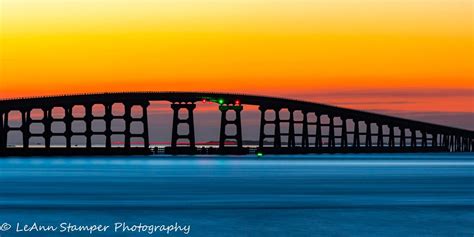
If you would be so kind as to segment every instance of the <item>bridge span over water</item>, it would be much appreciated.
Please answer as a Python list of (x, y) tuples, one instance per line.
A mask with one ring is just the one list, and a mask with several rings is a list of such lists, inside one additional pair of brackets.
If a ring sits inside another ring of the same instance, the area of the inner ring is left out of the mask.
[[(243, 146), (241, 111), (248, 105), (257, 105), (261, 113), (258, 148), (257, 152), (279, 154), (318, 153), (371, 153), (394, 152), (472, 152), (474, 136), (473, 131), (356, 110), (298, 100), (261, 96), (225, 93), (193, 92), (124, 92), (119, 93), (85, 94), (24, 98), (0, 100), (0, 155), (66, 155), (151, 154), (149, 138), (148, 107), (151, 101), (168, 101), (173, 112), (172, 132), (170, 145), (165, 151), (170, 154), (189, 154), (206, 153), (229, 154), (247, 154), (250, 148)], [(218, 149), (201, 149), (196, 146), (195, 137), (195, 126), (193, 113), (198, 101), (216, 103), (221, 113), (219, 141)], [(8, 146), (9, 132), (21, 134), (22, 146)], [(123, 132), (112, 130), (112, 120), (120, 120), (125, 124)], [(92, 143), (92, 136), (105, 136), (105, 143), (101, 148)], [(73, 137), (81, 137), (85, 139), (85, 147), (76, 147), (71, 142)], [(92, 130), (92, 122), (102, 120), (106, 127), (101, 131)], [(21, 123), (17, 126), (11, 126), (11, 113), (20, 114)], [(113, 135), (123, 137), (123, 147), (114, 146), (112, 140)], [(51, 146), (51, 140), (57, 136), (64, 140), (64, 146)], [(41, 138), (44, 142), (43, 147), (31, 146), (30, 141), (34, 138)], [(77, 120), (85, 124), (84, 131), (74, 131), (73, 125)], [(123, 114), (118, 115), (112, 111), (115, 104), (121, 104), (124, 109)], [(131, 131), (132, 123), (140, 123), (144, 129), (139, 133)], [(53, 123), (61, 123), (64, 128), (60, 133), (51, 129)], [(94, 113), (93, 106), (102, 106), (105, 112), (99, 115)], [(189, 132), (182, 134), (177, 128), (182, 124), (186, 124)], [(40, 125), (45, 128), (40, 132), (33, 132), (31, 126)], [(41, 111), (41, 118), (35, 118), (31, 116), (32, 111)], [(132, 109), (141, 109), (140, 117), (132, 115)], [(131, 141), (136, 138), (141, 139), (140, 147), (135, 146)], [(76, 107), (82, 108), (84, 114), (78, 115), (73, 112)], [(288, 110), (289, 116), (285, 118), (279, 115), (282, 110)], [(63, 110), (62, 116), (55, 116), (53, 110)], [(180, 118), (181, 110), (187, 111), (187, 118)], [(228, 133), (230, 125), (236, 129), (233, 134)], [(228, 119), (227, 113), (234, 113), (234, 119)], [(289, 129), (283, 132), (282, 125)], [(269, 113), (274, 114), (270, 120)]]

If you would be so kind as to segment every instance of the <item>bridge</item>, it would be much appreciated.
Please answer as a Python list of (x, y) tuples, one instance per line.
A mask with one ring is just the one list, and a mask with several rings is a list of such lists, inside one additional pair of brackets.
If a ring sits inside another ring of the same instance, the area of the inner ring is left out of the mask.
[[(85, 94), (10, 99), (0, 100), (0, 155), (99, 155), (150, 154), (154, 151), (150, 149), (148, 108), (151, 101), (168, 101), (173, 112), (172, 132), (170, 144), (163, 152), (170, 154), (247, 154), (251, 152), (266, 154), (342, 153), (424, 152), (473, 152), (474, 132), (467, 130), (357, 110), (298, 100), (261, 96), (224, 93), (194, 92), (126, 92), (120, 93)], [(195, 126), (193, 112), (199, 101), (218, 104), (221, 115), (218, 148), (201, 148), (195, 145)], [(258, 106), (260, 113), (259, 141), (255, 151), (243, 145), (241, 113), (246, 105)], [(21, 134), (22, 146), (9, 146), (9, 135), (12, 131)], [(125, 124), (123, 132), (112, 130), (112, 120), (120, 120)], [(92, 136), (105, 136), (105, 145), (100, 147), (92, 143)], [(21, 125), (16, 126), (11, 125), (12, 113), (20, 114)], [(71, 141), (73, 137), (82, 137), (85, 141), (85, 146), (74, 146)], [(92, 124), (97, 121), (103, 121), (104, 129), (100, 131), (92, 130)], [(113, 144), (113, 136), (123, 137), (123, 146), (118, 147)], [(45, 144), (40, 147), (30, 144), (32, 138), (41, 138)], [(144, 128), (138, 133), (131, 131), (131, 125), (138, 122)], [(84, 131), (74, 131), (73, 126), (78, 121), (85, 124)], [(125, 108), (122, 114), (118, 115), (112, 110), (117, 103)], [(60, 132), (51, 130), (53, 123), (60, 123), (65, 128)], [(60, 138), (63, 142), (61, 146), (52, 146), (50, 140)], [(180, 133), (178, 127), (184, 123), (189, 130), (185, 133)], [(32, 131), (32, 125), (41, 125), (44, 129), (39, 132)], [(41, 118), (31, 117), (33, 111), (41, 111)], [(94, 112), (96, 106), (102, 107), (104, 111), (101, 115)], [(283, 118), (281, 115), (282, 110), (287, 110), (290, 116)], [(131, 110), (141, 110), (140, 116), (136, 116)], [(80, 115), (74, 112), (78, 107), (84, 112)], [(138, 146), (131, 142), (135, 139), (141, 140)], [(54, 111), (60, 110), (62, 115), (56, 117)], [(187, 113), (186, 119), (180, 116), (183, 111)], [(233, 125), (235, 132), (230, 134), (229, 129)], [(234, 114), (234, 118), (229, 119), (228, 113)], [(283, 131), (283, 126), (289, 129)]]

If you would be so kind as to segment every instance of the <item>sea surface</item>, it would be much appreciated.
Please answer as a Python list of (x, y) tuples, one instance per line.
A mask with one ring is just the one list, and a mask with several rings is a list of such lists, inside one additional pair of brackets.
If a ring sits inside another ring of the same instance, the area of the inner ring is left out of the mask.
[[(21, 158), (0, 158), (0, 236), (210, 236), (398, 236), (474, 236), (474, 156), (470, 154), (427, 154), (328, 155), (252, 156), (165, 156)], [(98, 231), (99, 226), (109, 226), (105, 231)]]

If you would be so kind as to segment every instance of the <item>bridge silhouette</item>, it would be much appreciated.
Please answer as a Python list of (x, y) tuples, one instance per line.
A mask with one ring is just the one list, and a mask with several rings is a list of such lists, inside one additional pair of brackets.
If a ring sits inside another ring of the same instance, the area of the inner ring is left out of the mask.
[[(201, 92), (124, 92), (120, 93), (85, 94), (9, 99), (0, 100), (0, 155), (110, 155), (133, 154), (151, 154), (149, 138), (148, 107), (151, 101), (168, 101), (173, 112), (172, 132), (170, 145), (163, 152), (170, 154), (247, 154), (251, 152), (270, 154), (336, 153), (426, 152), (472, 152), (474, 135), (473, 131), (368, 112), (343, 108), (317, 103), (281, 98), (240, 94)], [(196, 146), (194, 117), (193, 112), (198, 101), (217, 103), (221, 114), (218, 148), (201, 148)], [(242, 122), (241, 113), (246, 105), (258, 106), (261, 113), (258, 147), (254, 149), (244, 146), (242, 136)], [(21, 133), (22, 146), (8, 146), (9, 132)], [(12, 127), (10, 114), (14, 112), (21, 115), (21, 125)], [(125, 125), (124, 131), (113, 131), (112, 120), (122, 120)], [(92, 136), (105, 136), (105, 145), (101, 147), (92, 144)], [(102, 131), (94, 131), (91, 124), (97, 120), (103, 121), (106, 128)], [(85, 146), (77, 147), (72, 144), (72, 136), (85, 138)], [(120, 134), (124, 139), (122, 147), (113, 146), (112, 137)], [(74, 121), (85, 122), (85, 130), (78, 132), (72, 129)], [(53, 137), (62, 137), (65, 141), (63, 146), (50, 146)], [(124, 112), (120, 116), (112, 112), (114, 104), (123, 104)], [(44, 146), (38, 147), (30, 145), (31, 138), (40, 138), (44, 140)], [(51, 129), (54, 122), (64, 124), (64, 131), (55, 132)], [(144, 129), (138, 133), (131, 131), (132, 123), (140, 123)], [(30, 130), (33, 124), (41, 124), (45, 130), (39, 133)], [(98, 115), (93, 113), (93, 107), (98, 105), (104, 107), (104, 114)], [(44, 115), (39, 119), (30, 116), (33, 110), (40, 111)], [(81, 107), (84, 112), (83, 117), (73, 113), (74, 107)], [(132, 114), (132, 107), (141, 109), (141, 116), (137, 117)], [(188, 129), (187, 133), (180, 133), (178, 127), (183, 124), (187, 125)], [(63, 110), (63, 116), (53, 116), (53, 109)], [(283, 118), (279, 113), (283, 110), (288, 110), (289, 118)], [(143, 141), (138, 147), (131, 141), (138, 138)], [(180, 117), (182, 111), (187, 112), (187, 118)], [(227, 113), (233, 113), (235, 118), (230, 120)], [(229, 129), (232, 125), (236, 129), (231, 135)], [(282, 126), (288, 126), (288, 131), (282, 131)]]

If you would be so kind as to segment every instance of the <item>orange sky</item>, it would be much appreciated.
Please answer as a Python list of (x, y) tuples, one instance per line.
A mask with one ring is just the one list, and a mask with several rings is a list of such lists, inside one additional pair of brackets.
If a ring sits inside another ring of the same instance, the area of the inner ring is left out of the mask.
[(474, 112), (474, 18), (472, 0), (336, 0), (332, 1), (312, 0), (229, 0), (225, 1), (195, 0), (80, 0), (1, 0), (0, 58), (0, 98), (84, 92), (162, 90), (243, 92), (293, 97), (363, 109), (387, 109), (421, 111)]

